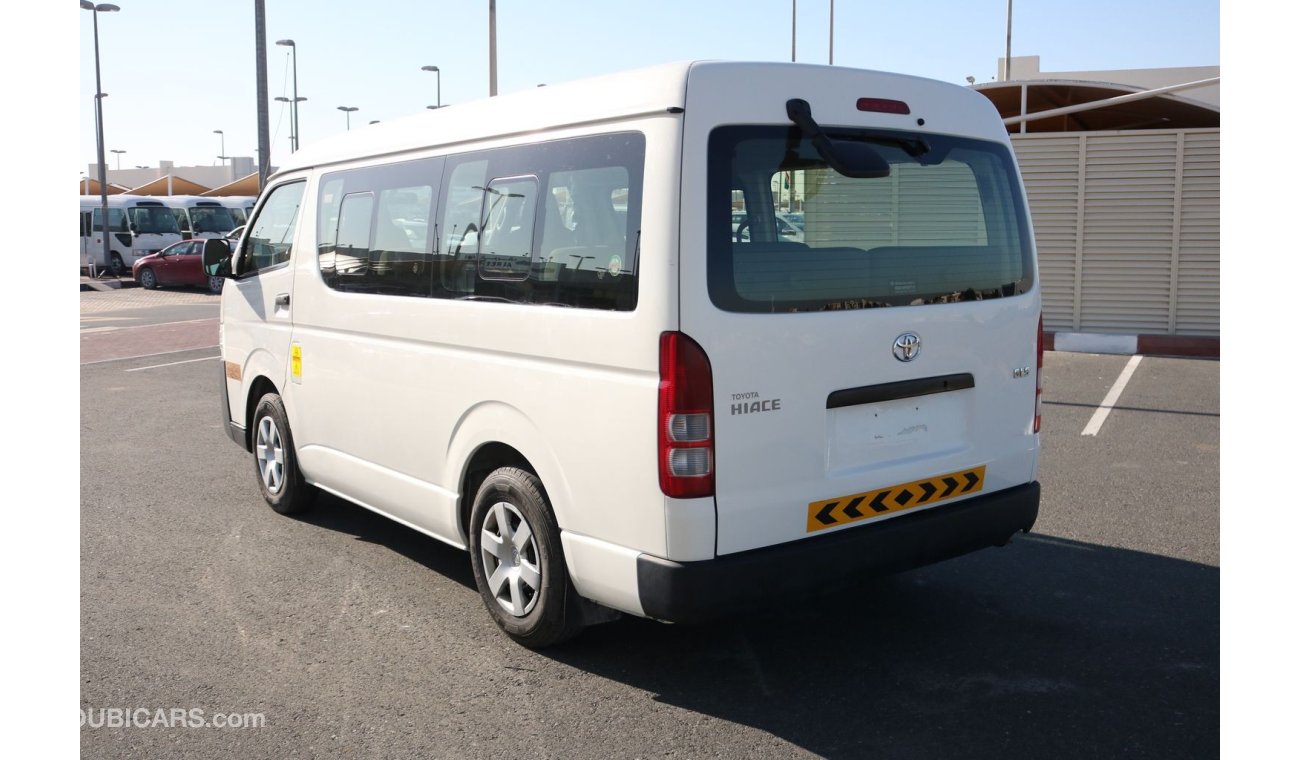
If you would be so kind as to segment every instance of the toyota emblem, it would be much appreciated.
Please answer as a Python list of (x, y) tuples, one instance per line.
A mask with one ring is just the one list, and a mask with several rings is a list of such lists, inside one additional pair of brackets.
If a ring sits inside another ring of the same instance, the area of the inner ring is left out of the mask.
[(916, 358), (919, 354), (921, 349), (921, 340), (915, 333), (904, 333), (896, 338), (893, 347), (893, 353), (896, 359), (903, 362), (909, 362)]

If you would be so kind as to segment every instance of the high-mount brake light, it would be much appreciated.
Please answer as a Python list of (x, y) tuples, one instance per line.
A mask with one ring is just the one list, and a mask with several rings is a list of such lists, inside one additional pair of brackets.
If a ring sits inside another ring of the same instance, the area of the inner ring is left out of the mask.
[(907, 115), (911, 113), (910, 108), (906, 102), (896, 100), (877, 98), (868, 98), (864, 97), (857, 100), (857, 110), (867, 112), (874, 112)]
[(711, 367), (707, 356), (698, 343), (680, 332), (666, 332), (661, 335), (658, 425), (658, 463), (661, 490), (665, 495), (676, 498), (708, 497), (714, 495), (713, 416), (713, 396)]

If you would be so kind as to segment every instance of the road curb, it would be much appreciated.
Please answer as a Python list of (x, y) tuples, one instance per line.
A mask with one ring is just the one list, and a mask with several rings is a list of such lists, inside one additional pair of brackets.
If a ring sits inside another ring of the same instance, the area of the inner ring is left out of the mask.
[(80, 279), (80, 292), (93, 291), (103, 292), (127, 288), (133, 288), (139, 285), (132, 278), (93, 278), (82, 276)]
[(1216, 336), (1185, 336), (1142, 334), (1116, 334), (1063, 332), (1049, 333), (1044, 332), (1044, 349), (1053, 351), (1124, 355), (1140, 354), (1145, 355), (1219, 358), (1220, 354), (1220, 338)]

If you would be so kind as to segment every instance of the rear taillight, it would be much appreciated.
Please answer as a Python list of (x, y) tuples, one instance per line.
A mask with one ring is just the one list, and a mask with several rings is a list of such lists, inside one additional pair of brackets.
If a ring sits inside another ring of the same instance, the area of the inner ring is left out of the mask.
[(1036, 388), (1033, 429), (1033, 433), (1039, 433), (1041, 426), (1042, 377), (1043, 359), (1043, 319), (1040, 312), (1040, 319), (1038, 327), (1037, 340), (1037, 355)]
[(659, 364), (660, 368), (658, 423), (658, 453), (660, 486), (665, 495), (677, 498), (707, 497), (714, 494), (713, 419), (713, 396), (711, 368), (705, 351), (694, 341), (682, 333), (666, 332), (661, 335)]

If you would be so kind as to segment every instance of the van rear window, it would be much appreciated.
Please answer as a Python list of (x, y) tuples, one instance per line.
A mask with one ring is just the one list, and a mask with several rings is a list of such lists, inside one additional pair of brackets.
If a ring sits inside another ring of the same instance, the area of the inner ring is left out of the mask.
[(1032, 283), (1032, 254), (1029, 231), (1014, 164), (1008, 150), (1000, 144), (962, 138), (880, 131), (826, 130), (834, 139), (866, 142), (890, 164), (888, 177), (853, 179), (835, 172), (796, 128), (773, 126), (729, 126), (710, 133), (708, 179), (708, 279), (711, 298), (720, 309), (738, 312), (794, 312), (920, 305), (1005, 297), (1025, 292)]

